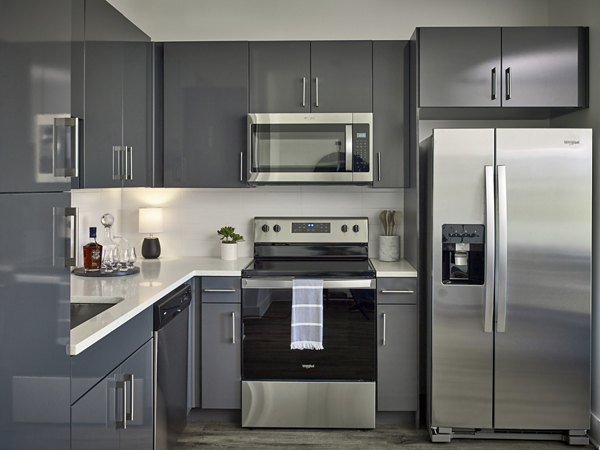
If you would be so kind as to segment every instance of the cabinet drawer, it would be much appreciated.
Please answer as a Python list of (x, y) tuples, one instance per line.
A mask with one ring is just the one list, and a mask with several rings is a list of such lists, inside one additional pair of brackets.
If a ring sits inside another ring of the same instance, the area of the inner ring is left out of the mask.
[(416, 304), (417, 298), (417, 278), (377, 278), (377, 304)]
[(202, 303), (241, 303), (241, 277), (202, 277), (201, 284), (201, 299)]
[(71, 358), (71, 404), (75, 401), (113, 370), (153, 336), (153, 308), (148, 308), (81, 353)]

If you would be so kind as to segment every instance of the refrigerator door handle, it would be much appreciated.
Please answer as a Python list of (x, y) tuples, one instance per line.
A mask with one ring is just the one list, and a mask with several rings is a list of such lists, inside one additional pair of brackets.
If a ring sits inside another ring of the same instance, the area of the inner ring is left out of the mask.
[(501, 333), (505, 332), (506, 326), (507, 300), (507, 203), (506, 180), (506, 166), (500, 164), (497, 168), (498, 182), (498, 244), (496, 298), (497, 298), (497, 318), (496, 331)]
[(495, 203), (494, 176), (494, 166), (485, 166), (485, 190), (486, 212), (486, 229), (485, 250), (486, 257), (485, 266), (485, 293), (484, 316), (484, 333), (493, 333), (494, 275), (495, 245)]

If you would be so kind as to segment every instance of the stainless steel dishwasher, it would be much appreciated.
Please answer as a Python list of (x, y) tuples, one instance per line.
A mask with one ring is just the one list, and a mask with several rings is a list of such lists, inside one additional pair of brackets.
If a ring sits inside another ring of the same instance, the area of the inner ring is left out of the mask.
[(187, 417), (188, 337), (189, 314), (192, 294), (190, 285), (183, 285), (172, 292), (155, 304), (154, 311), (154, 368), (155, 374), (154, 411), (154, 450), (166, 450), (175, 448), (176, 441), (186, 425)]

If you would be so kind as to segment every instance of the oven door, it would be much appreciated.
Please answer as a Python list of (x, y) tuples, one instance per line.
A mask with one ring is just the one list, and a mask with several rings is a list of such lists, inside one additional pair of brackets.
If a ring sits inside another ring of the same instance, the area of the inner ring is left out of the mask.
[(332, 182), (341, 183), (353, 181), (353, 114), (341, 113), (332, 114), (248, 114), (248, 181), (256, 183), (287, 182)]
[(279, 278), (248, 278), (242, 280), (242, 314), (243, 318), (242, 365), (243, 380), (340, 380), (375, 381), (376, 373), (376, 292), (374, 279), (324, 279), (323, 302), (323, 350), (291, 350), (292, 280)]

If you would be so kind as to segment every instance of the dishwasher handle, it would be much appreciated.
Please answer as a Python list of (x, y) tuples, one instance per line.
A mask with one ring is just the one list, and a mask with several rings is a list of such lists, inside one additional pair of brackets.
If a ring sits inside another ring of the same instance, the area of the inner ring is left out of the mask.
[(158, 331), (165, 326), (178, 315), (186, 310), (191, 303), (192, 297), (191, 286), (187, 285), (183, 285), (172, 292), (162, 299), (157, 302), (154, 307), (154, 331)]

